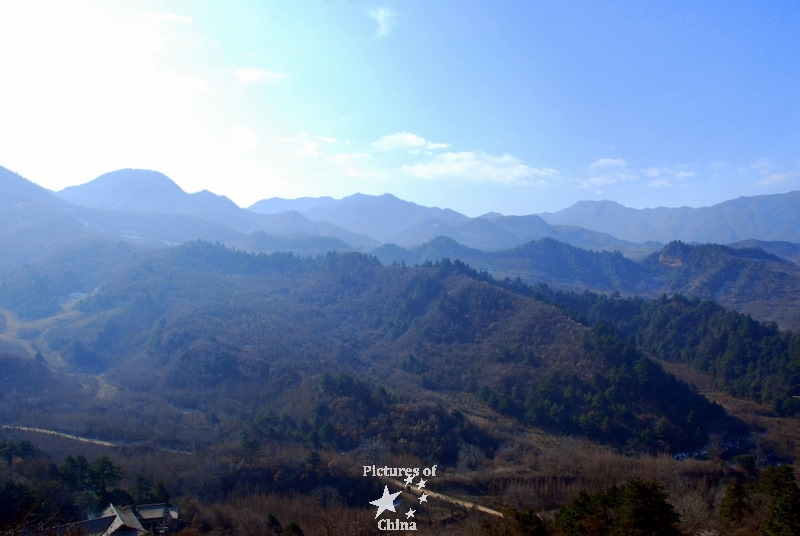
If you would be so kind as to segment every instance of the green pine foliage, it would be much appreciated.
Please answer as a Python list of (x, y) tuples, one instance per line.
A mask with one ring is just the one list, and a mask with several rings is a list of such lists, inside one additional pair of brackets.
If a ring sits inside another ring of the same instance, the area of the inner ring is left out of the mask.
[(800, 491), (796, 482), (793, 468), (790, 464), (766, 468), (757, 479), (744, 484), (735, 478), (727, 485), (719, 510), (719, 518), (723, 526), (732, 531), (743, 526), (753, 533), (758, 533), (765, 536), (787, 536), (800, 534)]
[(746, 488), (738, 478), (733, 478), (725, 490), (719, 511), (719, 518), (725, 526), (730, 527), (740, 523), (751, 514), (752, 509)]
[(698, 449), (706, 444), (711, 427), (725, 422), (725, 413), (722, 408), (699, 395), (637, 350), (630, 340), (626, 341), (607, 323), (601, 321), (587, 333), (584, 345), (592, 357), (605, 361), (607, 367), (585, 379), (574, 373), (555, 370), (542, 381), (529, 386), (523, 397), (510, 397), (505, 393), (496, 393), (485, 386), (481, 391), (482, 398), (495, 410), (508, 415), (517, 415), (530, 424), (562, 434), (581, 435), (621, 447), (657, 451), (664, 450), (675, 452)]
[(345, 374), (322, 374), (319, 379), (319, 388), (310, 419), (294, 418), (285, 413), (279, 415), (273, 411), (262, 412), (246, 424), (241, 434), (243, 449), (254, 454), (265, 441), (290, 440), (302, 443), (312, 448), (323, 448), (340, 451), (350, 451), (357, 448), (367, 439), (381, 437), (388, 444), (394, 445), (398, 454), (407, 454), (433, 462), (456, 464), (459, 446), (469, 442), (491, 451), (494, 447), (493, 440), (481, 429), (473, 425), (458, 411), (447, 410), (439, 405), (409, 401), (396, 402), (385, 389), (378, 388), (375, 393), (367, 383)]
[(776, 467), (771, 467), (764, 471), (754, 486), (754, 497), (768, 512), (767, 518), (760, 529), (763, 536), (786, 536), (800, 534), (800, 491), (796, 482), (793, 467), (788, 465)]
[(609, 489), (590, 494), (583, 491), (554, 516), (556, 525), (566, 536), (681, 536), (676, 526), (681, 518), (667, 500), (670, 494), (655, 480), (644, 481), (636, 477), (619, 487), (613, 486)]
[(667, 361), (685, 363), (711, 376), (719, 387), (738, 397), (750, 399), (770, 406), (778, 415), (791, 415), (800, 408), (798, 400), (792, 398), (794, 386), (800, 383), (800, 333), (780, 329), (775, 324), (757, 322), (747, 315), (727, 310), (714, 302), (691, 299), (678, 295), (651, 300), (611, 297), (590, 293), (579, 294), (558, 292), (538, 286), (537, 291), (542, 298), (567, 310), (578, 320), (591, 325), (602, 321), (609, 322), (626, 337), (631, 337), (636, 346), (651, 356)]
[(49, 455), (25, 440), (18, 441), (4, 440), (0, 442), (0, 452), (9, 471), (0, 473), (3, 478), (0, 485), (0, 532), (25, 533), (25, 527), (52, 526), (84, 518), (89, 513), (97, 513), (111, 503), (122, 506), (169, 500), (169, 494), (163, 483), (158, 482), (153, 486), (149, 478), (142, 474), (135, 474), (130, 489), (131, 493), (120, 487), (124, 476), (122, 468), (108, 456), (102, 456), (92, 461), (81, 455), (67, 455), (60, 467), (49, 461)]

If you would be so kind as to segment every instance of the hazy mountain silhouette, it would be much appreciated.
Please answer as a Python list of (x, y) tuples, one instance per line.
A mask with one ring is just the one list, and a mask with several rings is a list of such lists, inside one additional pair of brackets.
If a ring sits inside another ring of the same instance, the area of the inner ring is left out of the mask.
[(67, 247), (93, 234), (72, 211), (71, 205), (57, 196), (52, 192), (33, 183), (6, 168), (0, 167), (0, 271), (21, 264), (36, 260), (51, 252)]
[[(364, 236), (359, 236), (326, 222), (313, 222), (296, 212), (268, 215), (257, 214), (239, 207), (229, 199), (205, 190), (195, 193), (187, 193), (164, 174), (152, 170), (124, 169), (105, 174), (85, 184), (64, 189), (57, 194), (69, 201), (78, 205), (109, 211), (143, 214), (165, 214), (194, 216), (208, 222), (221, 224), (238, 233), (249, 234), (255, 232), (263, 232), (271, 234), (312, 236), (316, 235), (333, 237), (355, 247), (373, 247), (378, 244)], [(192, 238), (209, 239), (201, 234)]]
[(123, 169), (104, 174), (85, 184), (65, 188), (57, 193), (63, 198), (78, 205), (109, 210), (136, 212), (195, 213), (191, 194), (186, 194), (180, 187), (165, 175), (156, 171), (133, 169)]
[(248, 207), (251, 211), (262, 214), (279, 214), (292, 211), (296, 211), (301, 213), (318, 206), (326, 206), (334, 204), (339, 201), (328, 196), (324, 197), (304, 197), (295, 199), (273, 198), (261, 200)]
[(18, 174), (4, 167), (0, 166), (0, 208), (4, 209), (25, 203), (46, 203), (63, 205), (65, 203), (61, 199), (52, 192), (33, 183), (22, 177)]
[(156, 171), (135, 169), (124, 169), (105, 174), (85, 184), (66, 188), (57, 193), (63, 198), (77, 205), (110, 211), (141, 213), (179, 214), (196, 216), (208, 220), (223, 223), (240, 232), (252, 232), (261, 228), (261, 222), (249, 212), (241, 209), (226, 197), (217, 195), (205, 190), (195, 193), (187, 193), (165, 175)]
[(386, 194), (379, 196), (356, 194), (338, 200), (326, 197), (290, 200), (275, 198), (259, 201), (247, 209), (241, 209), (225, 197), (206, 191), (188, 194), (166, 176), (155, 171), (126, 169), (108, 173), (88, 183), (64, 189), (58, 194), (64, 199), (82, 206), (115, 211), (190, 215), (222, 224), (239, 233), (249, 234), (257, 231), (278, 235), (295, 234), (329, 236), (355, 248), (372, 248), (384, 243), (394, 243), (404, 247), (414, 247), (440, 236), (447, 236), (466, 246), (489, 251), (513, 248), (530, 241), (548, 237), (579, 247), (600, 250), (618, 250), (633, 258), (641, 258), (660, 247), (660, 243), (678, 239), (689, 242), (729, 243), (748, 239), (793, 241), (800, 242), (800, 192), (778, 195), (741, 198), (705, 208), (674, 208), (632, 209), (610, 201), (583, 201), (559, 212), (537, 215), (509, 216), (493, 213), (473, 219), (449, 209), (426, 207)]
[(55, 252), (88, 241), (104, 239), (118, 240), (153, 247), (162, 247), (200, 239), (261, 251), (294, 251), (305, 254), (323, 254), (332, 249), (373, 248), (379, 244), (368, 237), (352, 233), (327, 222), (314, 222), (295, 212), (277, 215), (260, 215), (238, 207), (228, 199), (206, 191), (189, 195), (163, 174), (144, 170), (124, 170), (107, 174), (86, 184), (68, 188), (58, 194), (37, 185), (5, 168), (0, 169), (0, 271), (40, 259)]
[(689, 207), (632, 209), (611, 201), (582, 201), (558, 212), (540, 214), (550, 224), (572, 225), (579, 226), (610, 234), (618, 238), (635, 242), (680, 240), (693, 242), (730, 243), (748, 239), (800, 242), (800, 190), (789, 193), (738, 198), (708, 207), (694, 208)]
[(366, 234), (378, 242), (396, 244), (403, 247), (416, 247), (442, 236), (448, 237), (467, 247), (490, 251), (512, 248), (533, 240), (550, 237), (581, 247), (600, 249), (620, 250), (641, 257), (656, 249), (656, 245), (642, 250), (640, 245), (617, 239), (610, 235), (572, 226), (552, 226), (537, 215), (517, 216), (507, 216), (496, 213), (489, 213), (477, 218), (472, 218), (448, 209), (424, 207), (398, 198), (390, 194), (378, 196), (356, 194), (337, 201), (329, 197), (311, 198), (307, 197), (294, 200), (275, 198), (260, 201), (251, 206), (250, 210), (265, 214), (281, 214), (294, 210), (313, 221), (326, 221), (352, 232)]
[[(424, 207), (389, 195), (373, 196), (358, 194), (339, 200), (330, 198), (274, 199), (258, 202), (251, 210), (239, 208), (227, 198), (205, 191), (189, 195), (162, 173), (144, 170), (121, 170), (104, 175), (86, 184), (65, 189), (58, 196), (3, 168), (0, 172), (0, 191), (5, 208), (0, 215), (0, 225), (5, 231), (0, 246), (4, 252), (0, 270), (38, 259), (80, 241), (103, 239), (119, 240), (152, 247), (173, 245), (198, 239), (218, 242), (252, 251), (292, 251), (304, 255), (318, 255), (329, 251), (370, 250), (384, 262), (416, 263), (454, 257), (498, 277), (520, 278), (527, 282), (546, 282), (558, 286), (627, 293), (678, 292), (712, 298), (764, 318), (776, 319), (784, 325), (796, 323), (784, 314), (769, 314), (764, 306), (748, 310), (748, 302), (776, 303), (777, 297), (764, 294), (781, 289), (794, 299), (796, 274), (793, 267), (763, 257), (745, 261), (729, 247), (724, 255), (696, 254), (684, 266), (691, 267), (689, 275), (673, 278), (673, 266), (634, 263), (629, 259), (642, 259), (664, 247), (658, 243), (639, 244), (619, 239), (607, 233), (571, 225), (551, 224), (538, 215), (508, 216), (492, 213), (473, 219), (448, 209)], [(609, 202), (581, 203), (557, 214), (565, 222), (583, 206), (585, 219), (597, 218), (607, 229), (615, 224), (649, 239), (684, 233), (694, 236), (724, 231), (727, 237), (749, 232), (775, 236), (795, 231), (799, 191), (784, 195), (743, 198), (704, 209), (652, 209), (640, 211)], [(775, 255), (797, 260), (800, 247), (790, 242), (741, 242), (743, 247), (761, 247)], [(596, 253), (588, 251), (619, 251), (626, 255)], [(715, 273), (721, 287), (715, 288), (710, 273)], [(783, 299), (779, 308), (782, 312), (790, 303)], [(662, 230), (653, 215), (666, 222)], [(746, 289), (761, 289), (747, 294)], [(273, 213), (260, 214), (255, 209)]]
[(337, 200), (328, 197), (316, 198), (303, 198), (293, 201), (274, 199), (260, 201), (249, 208), (255, 212), (276, 214), (290, 210), (296, 210), (313, 221), (327, 221), (352, 232), (368, 234), (378, 242), (406, 243), (405, 235), (407, 230), (421, 226), (434, 226), (441, 223), (462, 222), (469, 221), (468, 217), (452, 210), (424, 207), (410, 202), (401, 200), (390, 194), (375, 196), (356, 194)]

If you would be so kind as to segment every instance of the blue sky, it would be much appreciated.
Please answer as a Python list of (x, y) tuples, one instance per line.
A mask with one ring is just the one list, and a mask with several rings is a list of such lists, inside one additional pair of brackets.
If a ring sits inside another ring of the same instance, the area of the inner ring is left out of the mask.
[(759, 195), (800, 189), (800, 4), (796, 0), (754, 1), (471, 1), (209, 1), (137, 0), (118, 2), (64, 0), (45, 2), (0, 2), (0, 164), (54, 191), (123, 167), (156, 169), (167, 174), (188, 192), (209, 189), (245, 207), (263, 198), (388, 193), (425, 205), (452, 208), (472, 216), (488, 212), (524, 214), (558, 210), (584, 199), (612, 199), (630, 207), (704, 206), (742, 195)]

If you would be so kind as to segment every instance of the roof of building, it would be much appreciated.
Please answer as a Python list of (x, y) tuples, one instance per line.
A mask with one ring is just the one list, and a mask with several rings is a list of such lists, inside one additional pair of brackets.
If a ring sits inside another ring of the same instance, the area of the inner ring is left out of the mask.
[(140, 520), (149, 520), (162, 519), (166, 515), (170, 515), (170, 512), (166, 504), (162, 503), (154, 504), (137, 505), (135, 508), (138, 516)]
[(56, 534), (71, 534), (78, 533), (84, 536), (101, 536), (107, 533), (108, 530), (115, 518), (115, 515), (109, 515), (79, 522), (59, 527)]
[(104, 536), (139, 536), (147, 533), (139, 520), (131, 508), (119, 507), (112, 504), (103, 512), (112, 511), (116, 516), (111, 525), (104, 534)]
[[(83, 536), (143, 536), (151, 534), (142, 524), (148, 524), (152, 529), (154, 521), (156, 523), (165, 518), (169, 518), (167, 525), (173, 530), (177, 529), (179, 521), (178, 510), (164, 503), (122, 507), (111, 504), (101, 512), (98, 517), (57, 527), (54, 533), (59, 536), (67, 536), (73, 534), (79, 534)], [(36, 536), (37, 532), (31, 535)]]

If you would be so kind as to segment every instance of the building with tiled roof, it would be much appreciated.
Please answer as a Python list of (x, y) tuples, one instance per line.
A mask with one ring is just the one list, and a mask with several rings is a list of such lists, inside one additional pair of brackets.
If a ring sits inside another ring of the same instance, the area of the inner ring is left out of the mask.
[(178, 512), (176, 508), (160, 503), (125, 507), (117, 506), (110, 504), (98, 517), (60, 527), (57, 532), (59, 536), (68, 536), (72, 534), (79, 534), (83, 536), (137, 536), (162, 535), (179, 528)]

